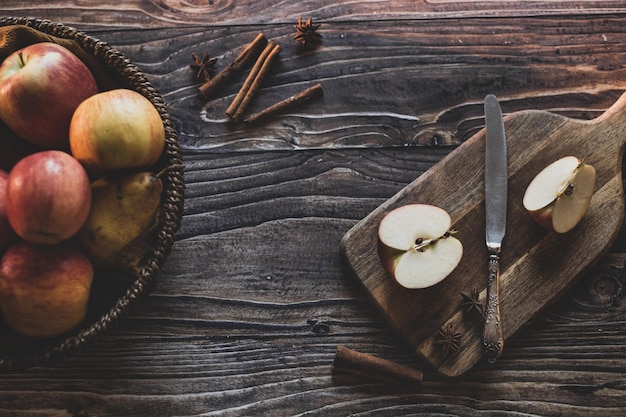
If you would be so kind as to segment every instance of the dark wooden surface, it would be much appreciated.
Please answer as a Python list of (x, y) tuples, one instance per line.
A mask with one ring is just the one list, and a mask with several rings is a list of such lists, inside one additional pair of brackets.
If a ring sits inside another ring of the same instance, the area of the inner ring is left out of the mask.
[[(626, 85), (626, 5), (621, 1), (488, 2), (416, 1), (371, 2), (195, 1), (29, 1), (0, 3), (1, 15), (42, 17), (66, 23), (109, 42), (137, 63), (166, 98), (177, 127), (186, 168), (185, 216), (174, 247), (152, 294), (136, 306), (116, 327), (75, 356), (26, 371), (0, 374), (0, 416), (235, 416), (458, 415), (623, 416), (626, 412), (626, 302), (621, 291), (626, 279), (626, 231), (621, 231), (609, 254), (554, 305), (508, 341), (501, 359), (493, 366), (482, 363), (453, 381), (439, 376), (418, 359), (386, 323), (341, 260), (338, 246), (343, 235), (366, 215), (427, 170), (482, 127), (482, 99), (488, 92), (500, 96), (504, 113), (537, 108), (586, 120), (602, 114), (623, 92)], [(260, 31), (280, 43), (284, 50), (251, 107), (253, 111), (319, 81), (325, 88), (324, 98), (252, 129), (226, 123), (223, 113), (243, 79), (239, 79), (208, 104), (199, 96), (190, 66), (192, 52), (219, 57), (217, 67), (222, 67)], [(355, 378), (332, 379), (331, 364), (338, 344), (425, 370), (424, 387), (418, 391)], [(302, 52), (292, 40), (297, 16), (312, 17), (322, 25), (323, 45), (314, 51)]]

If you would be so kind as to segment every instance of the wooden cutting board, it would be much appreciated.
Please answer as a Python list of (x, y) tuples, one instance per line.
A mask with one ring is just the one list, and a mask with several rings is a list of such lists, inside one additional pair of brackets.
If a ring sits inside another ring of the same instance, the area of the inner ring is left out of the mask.
[[(487, 253), (485, 241), (484, 174), (485, 133), (483, 129), (353, 227), (342, 239), (341, 248), (347, 262), (391, 326), (404, 337), (414, 351), (443, 375), (459, 376), (483, 359), (481, 341), (483, 321), (479, 313), (466, 310), (462, 293), (470, 294), (474, 288), (479, 294), (479, 302), (484, 305), (487, 281)], [(508, 199), (507, 230), (501, 256), (501, 316), (505, 340), (570, 287), (580, 275), (606, 253), (617, 236), (624, 217), (623, 189), (621, 167), (623, 147), (626, 141), (626, 93), (599, 118), (589, 121), (574, 120), (547, 112), (529, 111), (516, 112), (505, 117), (508, 146)], [(465, 250), (460, 264), (445, 280), (430, 288), (418, 290), (405, 289), (386, 276), (380, 264), (377, 252), (377, 229), (381, 218), (393, 208), (410, 203), (432, 204), (447, 210)], [(597, 173), (596, 186), (589, 208), (582, 221), (572, 231), (561, 235), (544, 231), (531, 218), (522, 206), (522, 198), (527, 186), (537, 173), (553, 161), (568, 155), (574, 155), (595, 167)], [(440, 334), (447, 329), (461, 334), (458, 352), (449, 351), (445, 356)], [(500, 361), (506, 361), (506, 344)]]

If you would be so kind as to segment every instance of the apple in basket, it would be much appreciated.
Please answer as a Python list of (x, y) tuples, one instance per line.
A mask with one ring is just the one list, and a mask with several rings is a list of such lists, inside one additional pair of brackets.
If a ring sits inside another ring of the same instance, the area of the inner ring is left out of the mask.
[(69, 149), (68, 131), (71, 118), (78, 105), (87, 98), (98, 92), (96, 81), (87, 66), (69, 50), (57, 44), (49, 42), (31, 44), (10, 54), (0, 65), (0, 118), (22, 139), (43, 147), (53, 149)]
[(54, 244), (67, 239), (76, 234), (86, 220), (91, 206), (91, 187), (87, 173), (79, 162), (65, 151), (49, 150), (32, 154), (20, 160), (9, 173), (6, 195), (7, 211), (8, 219), (14, 231), (23, 239), (33, 243), (46, 244)]
[(159, 113), (152, 103), (138, 92), (127, 89), (116, 89), (97, 94), (89, 98), (79, 105), (71, 120), (70, 129), (70, 146), (72, 154), (83, 164), (90, 173), (98, 173), (120, 169), (149, 167), (156, 163), (162, 154), (165, 142), (165, 129)]
[(86, 316), (89, 296), (94, 274), (92, 263), (80, 250), (66, 242), (55, 245), (39, 245), (21, 241), (9, 247), (0, 260), (0, 309), (5, 322), (17, 333), (27, 337), (40, 339), (58, 336), (63, 334), (79, 325)]
[(547, 230), (562, 233), (570, 231), (581, 221), (588, 207), (594, 191), (596, 175), (594, 167), (583, 162), (574, 156), (567, 156), (559, 159), (546, 167), (536, 175), (527, 188), (523, 198), (523, 205), (537, 223)]
[(451, 230), (451, 218), (446, 211), (436, 206), (424, 204), (410, 204), (393, 209), (384, 216), (379, 225), (378, 232), (378, 250), (380, 259), (387, 274), (404, 287), (411, 289), (417, 289), (429, 287), (438, 283), (448, 276), (460, 262), (463, 252), (463, 248), (461, 242), (453, 236), (455, 232)]

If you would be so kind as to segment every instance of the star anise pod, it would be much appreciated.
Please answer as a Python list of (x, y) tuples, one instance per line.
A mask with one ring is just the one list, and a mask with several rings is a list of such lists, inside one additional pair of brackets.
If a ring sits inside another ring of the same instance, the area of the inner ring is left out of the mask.
[(300, 16), (298, 19), (298, 24), (294, 27), (296, 30), (296, 34), (294, 37), (295, 40), (299, 42), (304, 46), (316, 46), (322, 42), (322, 35), (317, 32), (318, 28), (322, 25), (318, 24), (314, 26), (312, 17), (310, 17), (304, 22)]
[(190, 67), (196, 71), (196, 78), (205, 80), (206, 81), (210, 80), (215, 73), (215, 69), (214, 67), (216, 63), (218, 58), (211, 58), (207, 52), (205, 51), (201, 60), (195, 53), (192, 53), (192, 57), (195, 63), (190, 64)]
[(483, 305), (479, 301), (479, 293), (476, 287), (473, 287), (469, 294), (462, 292), (461, 293), (463, 300), (462, 306), (465, 307), (465, 312), (469, 313), (473, 311), (482, 317), (483, 315)]
[(463, 335), (461, 332), (456, 332), (453, 327), (451, 322), (445, 329), (441, 328), (438, 329), (438, 339), (434, 344), (441, 346), (441, 351), (444, 358), (448, 356), (451, 352), (457, 353), (460, 348), (460, 342)]

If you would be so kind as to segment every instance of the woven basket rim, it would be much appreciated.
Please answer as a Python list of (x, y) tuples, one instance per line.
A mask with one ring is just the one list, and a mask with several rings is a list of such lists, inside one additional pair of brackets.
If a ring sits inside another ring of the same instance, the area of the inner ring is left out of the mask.
[(107, 68), (123, 78), (128, 84), (128, 88), (135, 90), (149, 99), (159, 112), (165, 128), (166, 137), (162, 159), (165, 165), (171, 167), (162, 177), (164, 187), (158, 225), (156, 244), (151, 248), (133, 281), (111, 307), (95, 321), (86, 327), (77, 329), (62, 341), (17, 354), (0, 355), (0, 370), (22, 370), (67, 356), (81, 350), (84, 345), (115, 325), (119, 320), (138, 299), (149, 294), (154, 286), (157, 275), (173, 245), (176, 232), (180, 226), (183, 211), (184, 189), (183, 167), (176, 132), (165, 103), (161, 95), (148, 80), (139, 68), (119, 51), (101, 40), (62, 23), (58, 23), (45, 19), (22, 17), (2, 17), (0, 21), (0, 26), (24, 25), (49, 35), (76, 41), (83, 49), (103, 62)]

